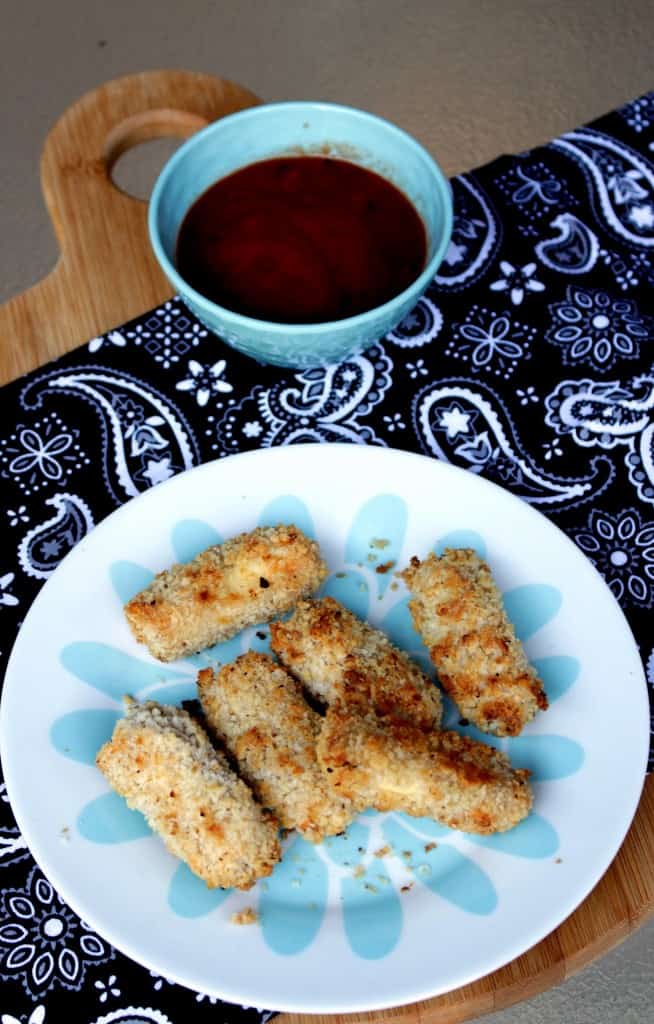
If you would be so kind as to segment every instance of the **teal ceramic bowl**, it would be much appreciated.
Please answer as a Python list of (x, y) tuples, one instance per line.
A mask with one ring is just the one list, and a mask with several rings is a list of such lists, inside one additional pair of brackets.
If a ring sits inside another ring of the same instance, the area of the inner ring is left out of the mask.
[[(414, 306), (438, 269), (451, 238), (452, 204), (450, 185), (431, 155), (410, 136), (387, 121), (354, 108), (315, 102), (290, 102), (253, 107), (216, 121), (190, 138), (166, 164), (155, 185), (149, 208), (149, 231), (154, 252), (169, 281), (200, 321), (236, 349), (263, 363), (299, 368), (337, 362), (375, 342), (396, 326)], [(423, 219), (428, 239), (427, 260), (424, 270), (408, 288), (386, 303), (367, 312), (341, 320), (307, 325), (275, 323), (244, 316), (217, 305), (192, 288), (175, 269), (175, 248), (179, 228), (190, 206), (213, 182), (250, 163), (271, 157), (298, 153), (342, 156), (382, 175), (406, 193)]]

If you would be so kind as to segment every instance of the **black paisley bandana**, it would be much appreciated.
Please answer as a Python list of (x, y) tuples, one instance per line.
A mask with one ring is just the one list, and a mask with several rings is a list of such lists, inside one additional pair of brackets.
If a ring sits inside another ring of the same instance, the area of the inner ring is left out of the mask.
[[(18, 628), (38, 590), (67, 552), (101, 519), (133, 496), (198, 463), (249, 449), (301, 442), (345, 441), (408, 449), (451, 462), (496, 481), (553, 519), (587, 555), (603, 575), (629, 620), (654, 687), (652, 619), (654, 588), (654, 97), (652, 92), (588, 126), (519, 156), (506, 156), (453, 180), (455, 215), (452, 241), (438, 274), (415, 309), (394, 332), (359, 356), (325, 369), (296, 372), (258, 365), (220, 342), (175, 298), (3, 389), (0, 405), (0, 664), (3, 670)], [(229, 1006), (155, 976), (116, 952), (70, 911), (35, 866), (13, 819), (3, 788), (0, 803), (0, 969), (3, 1021), (53, 1024), (60, 1020), (170, 1024), (220, 1020), (257, 1024), (271, 1015), (262, 1010)]]

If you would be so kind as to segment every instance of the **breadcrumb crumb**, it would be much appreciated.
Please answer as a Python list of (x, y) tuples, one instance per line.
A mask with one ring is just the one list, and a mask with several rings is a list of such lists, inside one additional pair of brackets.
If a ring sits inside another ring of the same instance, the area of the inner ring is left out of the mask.
[(390, 560), (381, 564), (376, 567), (375, 572), (382, 575), (388, 573), (396, 564), (395, 560)]
[(251, 925), (257, 923), (259, 919), (257, 912), (251, 907), (245, 907), (242, 911), (238, 911), (231, 914), (230, 920), (232, 924), (240, 926)]

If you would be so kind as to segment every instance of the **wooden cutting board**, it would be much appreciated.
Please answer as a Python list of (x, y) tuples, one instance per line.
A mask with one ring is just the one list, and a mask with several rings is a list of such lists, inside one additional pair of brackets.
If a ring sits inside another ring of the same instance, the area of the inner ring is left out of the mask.
[[(85, 95), (61, 116), (46, 139), (41, 162), (42, 190), (62, 251), (57, 265), (44, 280), (0, 308), (0, 385), (37, 367), (160, 303), (170, 295), (170, 287), (151, 254), (146, 225), (147, 204), (121, 193), (111, 181), (111, 168), (120, 155), (135, 144), (159, 136), (186, 136), (223, 115), (260, 102), (250, 91), (225, 80), (186, 71), (151, 71), (114, 80)], [(533, 949), (503, 968), (473, 984), (425, 1002), (378, 1013), (328, 1016), (281, 1015), (279, 1024), (301, 1024), (323, 1020), (332, 1024), (415, 1022), (419, 1024), (456, 1024), (525, 999), (557, 984), (609, 950), (654, 914), (654, 776), (649, 776), (634, 823), (615, 861), (585, 902), (559, 928)]]

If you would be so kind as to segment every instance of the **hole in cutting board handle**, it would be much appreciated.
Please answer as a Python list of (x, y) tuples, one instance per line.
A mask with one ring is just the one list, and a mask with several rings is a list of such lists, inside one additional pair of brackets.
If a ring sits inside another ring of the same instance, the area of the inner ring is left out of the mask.
[(112, 130), (106, 139), (104, 157), (108, 173), (115, 187), (132, 198), (143, 200), (148, 199), (161, 168), (183, 141), (208, 123), (205, 119), (193, 113), (170, 109), (162, 109), (143, 112), (125, 119)]
[(137, 144), (124, 152), (113, 165), (111, 172), (111, 179), (114, 186), (132, 198), (145, 201), (149, 199), (156, 180), (164, 165), (182, 143), (182, 139), (166, 136)]

